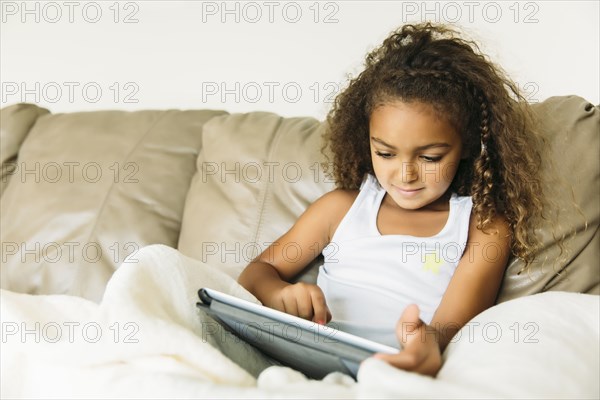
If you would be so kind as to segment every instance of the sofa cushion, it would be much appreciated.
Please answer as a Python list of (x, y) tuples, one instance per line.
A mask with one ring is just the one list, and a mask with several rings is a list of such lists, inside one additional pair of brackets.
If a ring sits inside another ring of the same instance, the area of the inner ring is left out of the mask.
[[(272, 242), (286, 232), (309, 204), (328, 191), (333, 189), (333, 182), (325, 177), (320, 162), (324, 160), (320, 151), (322, 140), (322, 124), (312, 118), (284, 118), (267, 112), (255, 112), (246, 114), (233, 114), (214, 118), (204, 126), (202, 150), (198, 158), (197, 172), (187, 197), (181, 234), (178, 249), (185, 254), (208, 263), (221, 266), (230, 276), (237, 277), (246, 265)], [(315, 269), (306, 268), (314, 273)]]
[(0, 198), (17, 167), (16, 161), (17, 155), (21, 145), (35, 122), (39, 116), (49, 113), (49, 111), (31, 104), (20, 103), (3, 108), (0, 112)]
[[(598, 235), (600, 216), (600, 162), (598, 157), (600, 153), (600, 109), (582, 98), (575, 96), (550, 97), (545, 101), (532, 106), (541, 125), (540, 129), (550, 144), (556, 171), (551, 170), (548, 163), (544, 163), (543, 171), (547, 177), (545, 188), (559, 207), (559, 213), (547, 213), (548, 219), (537, 231), (543, 242), (543, 247), (536, 262), (532, 265), (529, 273), (519, 273), (523, 266), (523, 261), (514, 258), (510, 260), (498, 300), (500, 302), (530, 294), (551, 290), (558, 290), (599, 294), (600, 270), (600, 239)], [(566, 262), (562, 261), (557, 265), (553, 265), (554, 261), (562, 257), (560, 248), (552, 234), (551, 226), (558, 223), (555, 237), (565, 236), (568, 252)], [(572, 201), (576, 202), (580, 210), (573, 206)]]
[[(235, 278), (254, 256), (287, 230), (310, 202), (335, 186), (327, 181), (317, 163), (322, 159), (320, 152), (323, 125), (310, 118), (282, 118), (266, 112), (224, 116), (213, 119), (205, 125), (202, 151), (198, 159), (198, 170), (187, 198), (179, 249), (186, 254), (209, 263), (220, 265)], [(537, 231), (545, 243), (537, 262), (532, 265), (530, 273), (519, 273), (524, 263), (516, 258), (510, 259), (498, 302), (549, 290), (597, 293), (600, 279), (598, 226), (600, 217), (598, 198), (600, 191), (599, 142), (599, 109), (576, 95), (551, 98), (532, 107), (540, 119), (541, 129), (550, 144), (560, 177), (547, 179), (546, 186), (562, 210), (558, 216), (552, 215)], [(551, 267), (561, 249), (552, 236), (551, 226), (558, 221), (556, 236), (578, 233), (574, 239), (567, 242), (571, 255), (565, 264)], [(316, 268), (321, 261), (316, 260), (304, 273), (301, 279), (315, 282)], [(582, 217), (571, 203), (569, 184), (573, 184), (574, 198), (582, 210)], [(544, 171), (547, 175), (553, 173), (545, 162)], [(296, 170), (302, 170), (301, 178), (296, 182)], [(290, 177), (285, 178), (286, 164)]]
[(209, 118), (225, 113), (221, 111), (170, 111), (104, 111), (45, 115), (39, 118), (20, 148), (16, 170), (2, 197), (1, 208), (1, 229), (2, 255), (1, 282), (2, 288), (20, 292), (42, 294), (57, 293), (72, 294), (99, 301), (112, 272), (131, 254), (129, 262), (135, 262), (135, 251), (143, 246), (156, 243), (177, 246), (184, 203), (191, 179), (195, 172), (195, 164), (200, 147), (202, 126)]

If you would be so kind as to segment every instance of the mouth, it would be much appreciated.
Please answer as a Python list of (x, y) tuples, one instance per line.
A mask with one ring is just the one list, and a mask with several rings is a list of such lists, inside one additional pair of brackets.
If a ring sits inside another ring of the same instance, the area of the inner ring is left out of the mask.
[(406, 189), (394, 186), (392, 187), (399, 193), (405, 196), (409, 196), (408, 197), (416, 195), (419, 192), (424, 188), (410, 189)]

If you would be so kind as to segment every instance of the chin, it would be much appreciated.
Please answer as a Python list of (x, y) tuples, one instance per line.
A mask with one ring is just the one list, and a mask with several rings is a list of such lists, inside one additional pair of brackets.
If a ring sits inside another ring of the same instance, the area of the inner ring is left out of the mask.
[(429, 203), (427, 201), (423, 201), (423, 199), (409, 199), (401, 197), (396, 194), (392, 194), (388, 192), (391, 198), (398, 207), (409, 210), (415, 210), (424, 207)]

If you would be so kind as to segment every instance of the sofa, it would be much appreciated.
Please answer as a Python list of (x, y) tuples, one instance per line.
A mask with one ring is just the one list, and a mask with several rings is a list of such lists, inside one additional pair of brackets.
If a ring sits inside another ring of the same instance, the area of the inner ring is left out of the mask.
[[(136, 292), (142, 308), (148, 306), (149, 271), (169, 286), (169, 268), (184, 264), (190, 293), (197, 288), (188, 282), (216, 272), (233, 282), (248, 262), (286, 231), (309, 204), (335, 186), (325, 172), (322, 139), (324, 123), (310, 117), (287, 118), (268, 112), (232, 114), (224, 110), (182, 110), (106, 111), (55, 113), (33, 104), (15, 104), (1, 109), (0, 181), (2, 322), (3, 326), (2, 397), (305, 397), (318, 393), (324, 397), (543, 397), (548, 396), (597, 398), (600, 394), (597, 378), (600, 371), (598, 306), (600, 290), (600, 162), (600, 108), (577, 96), (556, 96), (531, 106), (539, 118), (540, 128), (551, 147), (553, 164), (544, 159), (545, 186), (559, 207), (536, 231), (544, 242), (537, 261), (527, 273), (521, 273), (522, 260), (511, 258), (495, 306), (475, 318), (495, 324), (505, 321), (504, 336), (495, 343), (489, 336), (450, 343), (444, 354), (445, 364), (435, 380), (389, 367), (372, 358), (362, 366), (356, 382), (338, 373), (315, 382), (286, 367), (272, 367), (255, 377), (225, 369), (221, 378), (202, 378), (190, 383), (191, 372), (180, 372), (189, 349), (170, 348), (179, 358), (162, 359), (166, 350), (157, 351), (151, 362), (135, 362), (119, 349), (119, 366), (128, 365), (127, 374), (95, 370), (76, 356), (89, 350), (70, 350), (64, 360), (49, 343), (31, 343), (18, 332), (55, 317), (63, 321), (97, 313), (118, 313)], [(165, 294), (150, 313), (161, 325), (181, 323), (183, 317), (171, 318), (166, 311), (175, 298)], [(295, 279), (314, 282), (322, 257), (318, 257)], [(538, 345), (524, 346), (516, 336), (533, 332)], [(565, 237), (566, 254), (556, 238)], [(55, 372), (50, 379), (40, 364)], [(178, 374), (165, 366), (175, 363)], [(155, 347), (165, 345), (157, 336)], [(195, 309), (192, 301), (182, 306)], [(528, 322), (533, 331), (522, 330)], [(67, 384), (79, 379), (80, 385)], [(139, 266), (152, 264), (154, 269)]]

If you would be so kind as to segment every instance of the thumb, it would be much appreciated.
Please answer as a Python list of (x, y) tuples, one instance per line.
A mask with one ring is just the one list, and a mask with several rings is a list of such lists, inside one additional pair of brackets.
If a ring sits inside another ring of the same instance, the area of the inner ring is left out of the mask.
[(425, 324), (419, 317), (420, 311), (416, 304), (411, 304), (406, 307), (397, 323), (396, 328), (396, 334), (399, 341), (403, 345), (418, 335), (418, 329)]
[(404, 310), (400, 318), (400, 322), (413, 323), (417, 323), (421, 320), (419, 319), (420, 311), (418, 305), (414, 304), (409, 304)]

